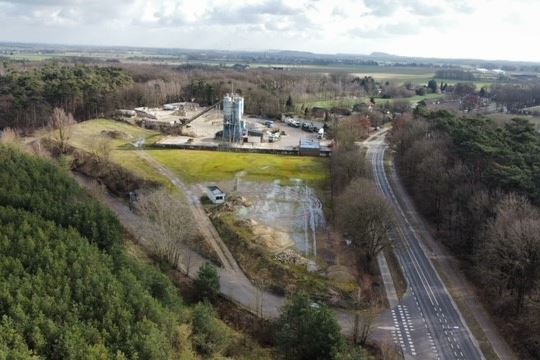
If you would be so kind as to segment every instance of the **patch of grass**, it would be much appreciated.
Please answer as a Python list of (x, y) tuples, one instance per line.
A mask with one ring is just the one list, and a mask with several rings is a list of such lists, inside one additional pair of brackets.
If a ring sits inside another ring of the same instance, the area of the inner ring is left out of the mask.
[(387, 247), (384, 251), (384, 255), (387, 261), (398, 298), (402, 299), (407, 289), (407, 283), (397, 258), (394, 252), (394, 249)]
[(491, 81), (486, 79), (479, 79), (470, 81), (462, 80), (457, 80), (441, 79), (437, 78), (436, 81), (440, 84), (441, 82), (446, 83), (449, 85), (454, 85), (457, 83), (472, 83), (476, 86), (476, 90), (480, 90), (483, 87), (489, 88), (494, 85), (496, 85), (507, 84), (511, 82), (505, 81), (501, 81), (495, 80)]
[(329, 172), (329, 160), (323, 158), (242, 153), (183, 150), (152, 150), (147, 151), (150, 155), (174, 172), (187, 182), (192, 183), (233, 179), (237, 174), (242, 173), (243, 178), (252, 181), (264, 181), (269, 182), (278, 179), (287, 184), (294, 179), (300, 179), (316, 189), (326, 188), (328, 184)]
[(421, 95), (416, 95), (411, 97), (403, 98), (392, 98), (388, 99), (382, 98), (374, 98), (376, 104), (383, 104), (387, 102), (392, 103), (396, 101), (407, 101), (411, 103), (411, 104), (415, 104), (423, 100), (434, 100), (443, 98), (447, 95), (443, 94), (429, 93), (431, 94)]
[[(351, 109), (355, 104), (363, 103), (367, 103), (370, 101), (370, 97), (361, 97), (359, 98), (346, 98), (326, 100), (312, 100), (301, 103), (305, 107), (311, 108), (316, 107), (327, 109), (330, 109), (334, 107)], [(422, 100), (434, 100), (444, 98), (445, 94), (430, 93), (425, 95), (416, 95), (411, 97), (405, 98), (391, 98), (387, 99), (379, 97), (374, 97), (375, 103), (377, 104), (392, 103), (396, 101), (407, 101), (411, 103), (411, 104), (415, 104)]]
[(144, 160), (138, 156), (136, 150), (116, 150), (111, 153), (111, 160), (115, 163), (123, 167), (130, 172), (139, 177), (143, 180), (152, 182), (156, 182), (165, 186), (171, 190), (175, 188), (171, 183), (169, 179), (164, 176), (155, 169)]
[(48, 55), (37, 54), (25, 53), (15, 53), (17, 54), (10, 55), (6, 55), (9, 59), (16, 60), (38, 61), (42, 61), (47, 60), (54, 58), (54, 56)]
[[(107, 119), (96, 119), (79, 123), (71, 127), (71, 136), (69, 143), (73, 146), (88, 152), (94, 152), (100, 142), (106, 142), (110, 150), (110, 160), (114, 163), (121, 166), (143, 180), (163, 184), (172, 190), (173, 187), (169, 180), (138, 156), (132, 144), (134, 142), (139, 139), (144, 138), (146, 144), (152, 144), (160, 137), (159, 133), (154, 131), (145, 129), (125, 123)], [(118, 134), (117, 138), (109, 135), (113, 133)]]
[[(103, 139), (107, 139), (113, 150), (120, 148), (129, 148), (130, 144), (141, 138), (148, 139), (153, 139), (159, 134), (154, 131), (141, 128), (136, 126), (121, 122), (107, 119), (96, 119), (79, 123), (71, 127), (72, 133), (71, 137), (69, 141), (73, 146), (89, 151), (93, 150), (98, 140)], [(106, 135), (104, 132), (116, 132), (120, 135), (126, 135), (120, 137), (114, 138)]]
[(328, 109), (335, 107), (342, 108), (352, 108), (353, 105), (359, 103), (369, 101), (369, 98), (344, 98), (338, 99), (322, 100), (318, 100), (306, 101), (302, 103), (305, 107), (311, 108), (316, 107)]

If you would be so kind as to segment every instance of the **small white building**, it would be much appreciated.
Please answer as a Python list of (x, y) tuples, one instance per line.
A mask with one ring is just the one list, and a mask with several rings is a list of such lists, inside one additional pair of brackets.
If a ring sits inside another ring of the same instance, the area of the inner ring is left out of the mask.
[(225, 202), (225, 199), (226, 195), (219, 187), (215, 186), (210, 186), (208, 187), (207, 188), (207, 194), (212, 203), (217, 204), (221, 204)]

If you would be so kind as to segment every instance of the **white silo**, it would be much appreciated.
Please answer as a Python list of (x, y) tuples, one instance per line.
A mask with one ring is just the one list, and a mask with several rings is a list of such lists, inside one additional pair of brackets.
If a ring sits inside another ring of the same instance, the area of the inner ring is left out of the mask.
[(236, 94), (229, 95), (228, 94), (223, 97), (223, 110), (224, 118), (223, 137), (224, 141), (233, 142), (237, 142), (241, 141), (246, 130), (245, 122), (241, 119), (244, 111), (244, 98)]

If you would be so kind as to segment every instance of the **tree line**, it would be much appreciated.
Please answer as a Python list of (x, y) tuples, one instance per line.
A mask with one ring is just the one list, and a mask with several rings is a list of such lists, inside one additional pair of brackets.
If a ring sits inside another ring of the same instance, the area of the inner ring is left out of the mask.
[(392, 220), (390, 206), (378, 191), (371, 178), (371, 170), (366, 160), (366, 152), (358, 146), (356, 142), (365, 139), (369, 133), (369, 119), (365, 117), (350, 117), (340, 121), (335, 131), (336, 146), (332, 155), (331, 168), (333, 222), (344, 238), (350, 241), (358, 256), (359, 263), (367, 272), (375, 273), (375, 257), (390, 244), (387, 233)]
[(59, 107), (72, 114), (78, 119), (82, 120), (100, 116), (118, 106), (118, 100), (115, 94), (118, 89), (133, 84), (130, 76), (120, 69), (112, 67), (102, 67), (79, 65), (74, 66), (51, 64), (26, 70), (9, 68), (6, 74), (0, 77), (0, 127), (28, 128), (41, 127), (45, 125), (54, 107)]
[(213, 104), (222, 98), (224, 94), (234, 91), (244, 95), (246, 113), (279, 118), (283, 112), (296, 112), (309, 115), (312, 108), (307, 104), (311, 101), (370, 96), (381, 96), (385, 98), (407, 97), (415, 95), (418, 89), (410, 84), (404, 85), (391, 82), (378, 82), (371, 77), (360, 77), (344, 72), (326, 74), (301, 70), (288, 72), (270, 69), (253, 69), (246, 72), (202, 65), (173, 66), (101, 62), (89, 63), (70, 63), (54, 61), (41, 63), (9, 63), (0, 68), (0, 128), (9, 127), (21, 129), (35, 129), (46, 125), (54, 108), (61, 108), (67, 113), (71, 113), (77, 121), (112, 115), (117, 108), (131, 108), (139, 106), (158, 107), (165, 103), (192, 100), (204, 106)]
[(507, 107), (508, 111), (512, 112), (516, 112), (526, 107), (530, 107), (540, 105), (540, 86), (539, 82), (534, 84), (514, 84), (496, 85), (491, 87), (489, 94), (492, 99), (500, 105), (503, 105)]
[(471, 278), (476, 281), (493, 313), (509, 324), (504, 329), (518, 346), (523, 358), (534, 358), (533, 354), (539, 354), (540, 309), (538, 305), (540, 276), (540, 214), (538, 208), (540, 201), (540, 135), (527, 120), (515, 119), (501, 126), (486, 118), (460, 118), (447, 112), (429, 112), (419, 109), (415, 118), (403, 118), (395, 122), (390, 141), (396, 153), (395, 160), (402, 180), (412, 195), (418, 208), (433, 224), (439, 238), (457, 255), (462, 259)]

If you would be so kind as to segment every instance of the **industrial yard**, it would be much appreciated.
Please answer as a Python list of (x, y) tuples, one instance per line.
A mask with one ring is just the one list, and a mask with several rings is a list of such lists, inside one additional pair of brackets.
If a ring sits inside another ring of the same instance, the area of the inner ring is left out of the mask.
[(221, 148), (233, 149), (237, 151), (264, 152), (270, 152), (316, 156), (328, 156), (332, 146), (332, 141), (325, 138), (324, 134), (325, 126), (321, 121), (288, 117), (284, 117), (280, 120), (274, 120), (262, 117), (251, 116), (244, 116), (243, 97), (236, 94), (227, 94), (221, 101), (212, 106), (202, 107), (195, 103), (186, 102), (182, 103), (166, 104), (161, 108), (136, 108), (132, 110), (120, 110), (119, 114), (125, 121), (142, 127), (161, 131), (165, 135), (154, 145), (171, 148), (213, 150)]

